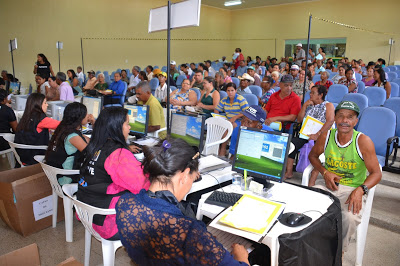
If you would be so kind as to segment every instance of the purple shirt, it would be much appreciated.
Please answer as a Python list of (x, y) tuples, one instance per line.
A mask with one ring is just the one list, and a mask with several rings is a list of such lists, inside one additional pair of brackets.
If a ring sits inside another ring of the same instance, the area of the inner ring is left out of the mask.
[(68, 82), (62, 82), (60, 86), (59, 85), (60, 95), (60, 100), (65, 101), (74, 101), (74, 96), (72, 88), (69, 84)]

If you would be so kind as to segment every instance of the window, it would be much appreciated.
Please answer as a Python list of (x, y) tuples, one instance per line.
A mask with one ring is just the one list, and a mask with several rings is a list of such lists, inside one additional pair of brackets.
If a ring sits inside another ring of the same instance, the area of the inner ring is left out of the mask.
[[(318, 55), (318, 50), (321, 46), (324, 50), (327, 58), (332, 57), (345, 57), (346, 45), (346, 38), (331, 38), (329, 39), (310, 39), (310, 47), (315, 55)], [(301, 42), (305, 51), (307, 48), (307, 39), (297, 39), (295, 40), (285, 40), (285, 57), (293, 57), (293, 54), (296, 53), (296, 45)]]

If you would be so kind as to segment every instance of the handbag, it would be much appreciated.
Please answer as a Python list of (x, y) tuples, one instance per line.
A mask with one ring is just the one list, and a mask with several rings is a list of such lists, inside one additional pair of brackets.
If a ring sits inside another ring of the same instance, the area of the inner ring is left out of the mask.
[(299, 172), (303, 172), (310, 163), (308, 156), (311, 150), (314, 145), (314, 141), (313, 140), (309, 140), (299, 151), (300, 153), (298, 162), (296, 166), (296, 171)]

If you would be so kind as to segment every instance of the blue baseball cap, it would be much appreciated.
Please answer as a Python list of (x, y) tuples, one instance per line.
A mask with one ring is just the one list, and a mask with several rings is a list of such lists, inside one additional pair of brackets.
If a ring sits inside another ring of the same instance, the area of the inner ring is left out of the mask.
[(266, 118), (266, 112), (259, 106), (257, 105), (253, 105), (246, 109), (247, 110), (242, 111), (242, 114), (248, 118), (253, 121), (259, 121), (260, 123), (264, 123)]

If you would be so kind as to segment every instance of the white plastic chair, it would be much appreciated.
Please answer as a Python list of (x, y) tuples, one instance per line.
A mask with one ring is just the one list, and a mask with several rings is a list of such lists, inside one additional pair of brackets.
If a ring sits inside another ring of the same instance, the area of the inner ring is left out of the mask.
[(39, 162), (48, 179), (52, 187), (53, 205), (52, 227), (55, 228), (57, 223), (58, 203), (58, 197), (63, 199), (64, 210), (65, 224), (66, 238), (66, 242), (73, 242), (73, 215), (72, 202), (69, 197), (65, 196), (59, 183), (58, 184), (57, 175), (74, 175), (79, 174), (79, 170), (69, 170), (61, 169), (47, 165), (47, 164), (43, 163), (44, 155), (37, 155), (33, 158), (38, 162)]
[[(233, 128), (232, 123), (226, 120), (219, 118), (211, 117), (206, 120), (205, 123), (207, 127), (206, 143), (204, 147), (203, 154), (206, 155), (214, 154), (218, 155), (219, 149), (220, 144), (225, 142), (229, 139), (232, 134)], [(226, 131), (227, 133), (225, 137), (223, 136)]]
[(47, 146), (41, 145), (29, 145), (14, 143), (14, 141), (15, 135), (10, 133), (8, 134), (4, 134), (3, 137), (9, 144), (18, 162), (21, 166), (22, 167), (24, 167), (18, 154), (16, 150), (15, 150), (16, 148), (21, 149), (32, 149), (43, 150), (47, 150)]
[(91, 236), (95, 237), (97, 240), (101, 241), (102, 245), (103, 261), (104, 266), (113, 266), (115, 261), (115, 253), (118, 248), (122, 246), (121, 240), (111, 241), (107, 240), (103, 238), (92, 228), (93, 218), (94, 215), (109, 215), (116, 214), (115, 209), (107, 209), (97, 208), (81, 202), (73, 197), (73, 195), (78, 189), (78, 184), (67, 184), (62, 187), (65, 194), (72, 200), (80, 220), (85, 228), (85, 261), (84, 265), (89, 266), (90, 259), (91, 241)]
[[(6, 150), (0, 151), (0, 155), (4, 156), (5, 155), (6, 155), (11, 168), (14, 168), (15, 166), (15, 160), (13, 151), (11, 148)], [(0, 134), (0, 137), (2, 137), (6, 134)]]
[[(361, 222), (357, 227), (357, 233), (356, 237), (357, 241), (356, 260), (356, 265), (362, 265), (363, 256), (365, 247), (369, 222), (375, 190), (376, 186), (375, 186), (369, 190), (367, 200), (364, 209)], [(306, 168), (303, 173), (302, 180), (302, 186), (308, 186), (309, 178), (314, 167), (310, 164)], [(319, 158), (322, 163), (324, 163), (325, 159), (324, 153)], [(380, 167), (382, 172), (381, 165)]]

